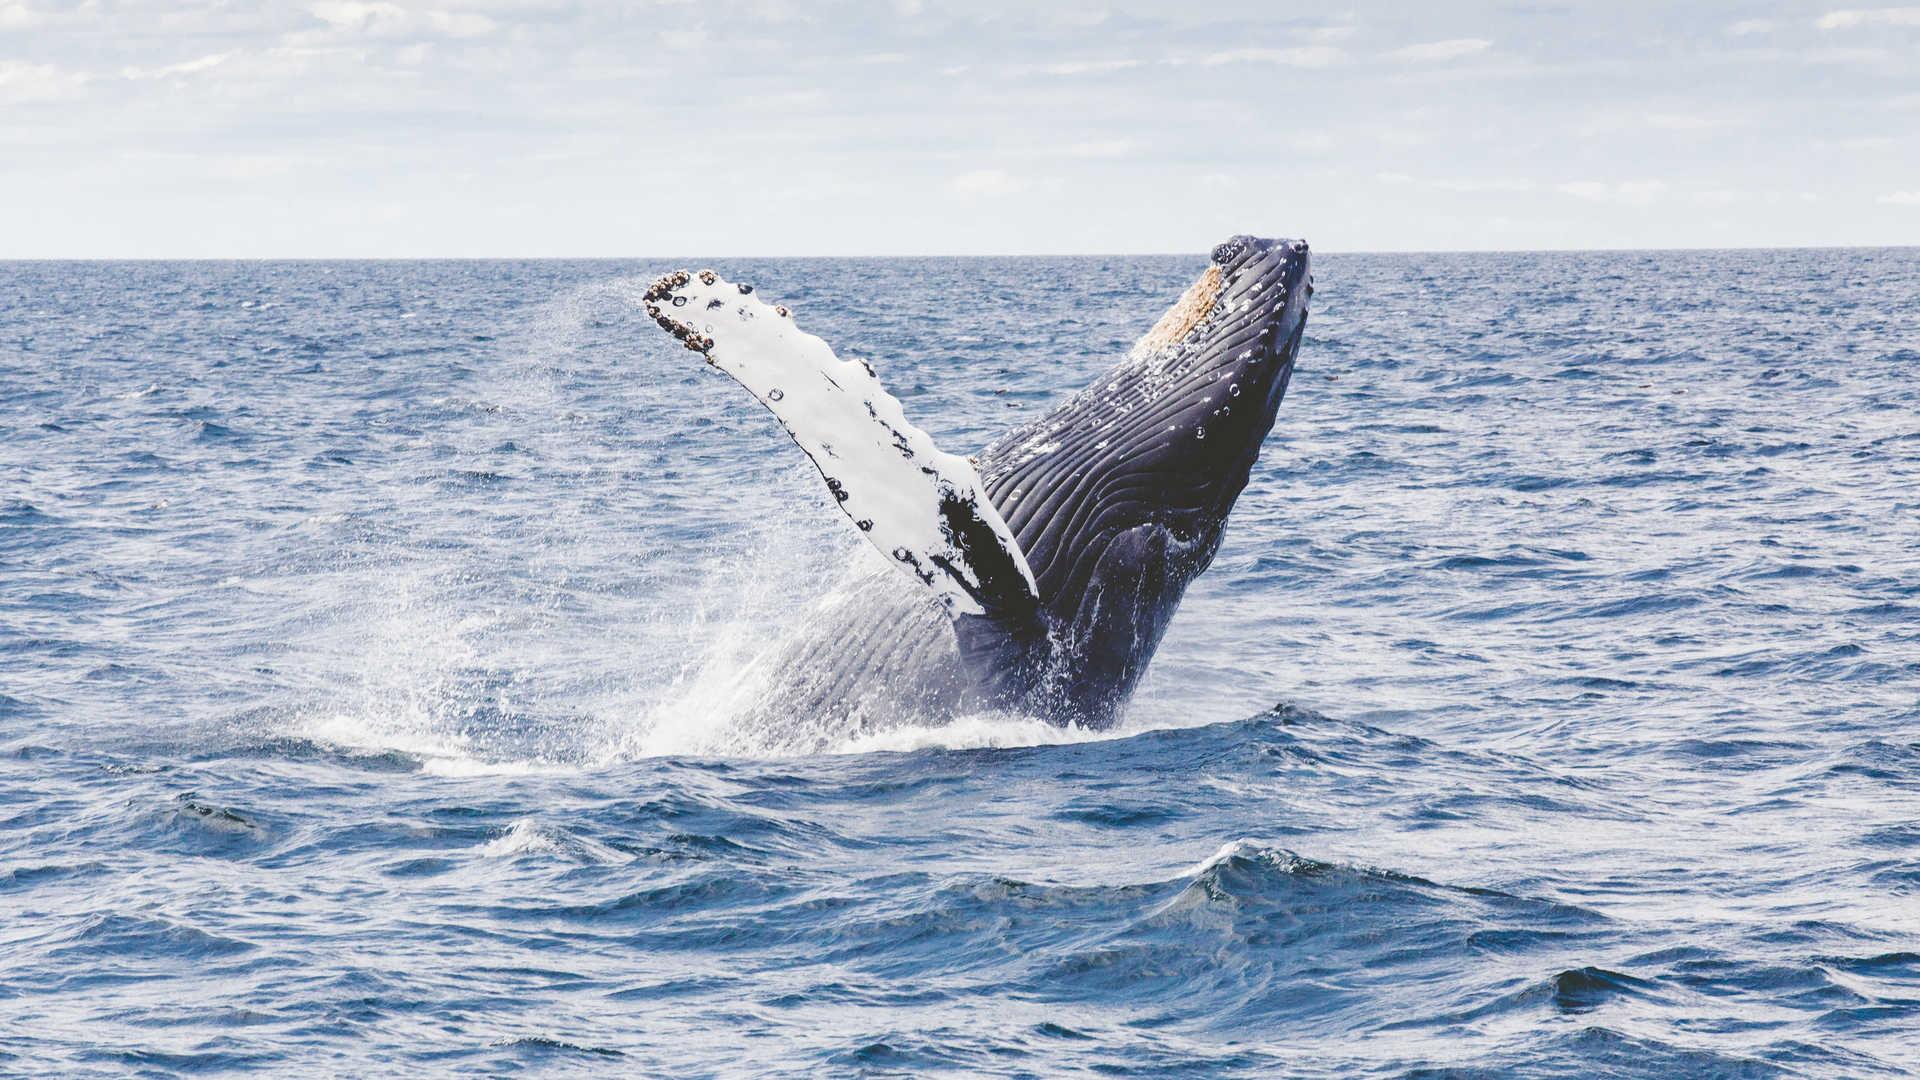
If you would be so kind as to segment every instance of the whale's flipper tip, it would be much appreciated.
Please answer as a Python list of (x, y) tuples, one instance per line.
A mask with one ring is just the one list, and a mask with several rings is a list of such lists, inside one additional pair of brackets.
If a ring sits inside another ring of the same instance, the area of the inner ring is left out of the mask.
[(823, 340), (796, 327), (787, 307), (766, 305), (749, 285), (728, 282), (711, 270), (678, 271), (660, 277), (642, 294), (647, 312), (661, 327), (738, 382), (771, 411), (820, 472), (836, 502), (868, 542), (929, 588), (953, 616), (985, 616), (996, 623), (1023, 624), (1038, 618), (1038, 593), (1024, 554), (987, 494), (976, 469), (966, 458), (944, 452), (905, 417), (901, 403), (883, 388), (866, 360), (839, 358)]

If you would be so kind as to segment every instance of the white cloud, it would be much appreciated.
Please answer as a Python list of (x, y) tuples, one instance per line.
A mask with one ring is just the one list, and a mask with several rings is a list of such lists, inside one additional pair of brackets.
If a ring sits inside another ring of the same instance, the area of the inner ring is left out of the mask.
[(1078, 158), (1109, 159), (1133, 156), (1142, 150), (1144, 145), (1140, 140), (1130, 137), (1124, 137), (1113, 139), (1084, 141), (1071, 144), (1060, 151), (1063, 156)]
[(1483, 52), (1492, 46), (1491, 40), (1477, 38), (1459, 38), (1412, 45), (1393, 50), (1387, 54), (1391, 58), (1424, 62), (1454, 59)]
[(454, 37), (473, 37), (487, 34), (496, 29), (496, 23), (486, 15), (469, 12), (454, 12), (443, 10), (433, 10), (426, 13), (428, 21), (435, 29)]
[(695, 27), (687, 30), (664, 30), (659, 33), (660, 40), (670, 50), (676, 52), (689, 52), (701, 50), (708, 44), (709, 36), (704, 27)]
[(767, 94), (755, 100), (756, 107), (777, 114), (818, 110), (830, 104), (832, 99), (826, 90), (815, 87), (807, 87)]
[(1326, 68), (1341, 64), (1346, 58), (1345, 52), (1332, 46), (1315, 45), (1289, 48), (1246, 48), (1212, 53), (1205, 56), (1199, 61), (1203, 66), (1217, 66), (1234, 63), (1251, 62), (1310, 68)]
[(1353, 134), (1363, 135), (1388, 147), (1398, 150), (1416, 149), (1428, 146), (1436, 141), (1436, 129), (1410, 126), (1381, 125), (1377, 126), (1355, 126), (1345, 129)]
[(1023, 189), (1026, 185), (1001, 169), (983, 169), (969, 172), (954, 178), (949, 185), (953, 192), (964, 197), (992, 197), (1008, 195)]
[(1131, 59), (1097, 61), (1072, 61), (1045, 65), (1041, 70), (1048, 74), (1061, 75), (1073, 75), (1109, 72), (1134, 68), (1140, 66), (1140, 61)]
[(748, 13), (753, 17), (765, 22), (776, 24), (785, 24), (801, 21), (806, 17), (794, 5), (786, 0), (750, 0), (747, 6)]
[(1739, 50), (1730, 54), (1745, 62), (1785, 65), (1832, 65), (1861, 68), (1893, 69), (1896, 74), (1906, 75), (1909, 61), (1888, 48), (1876, 46), (1854, 46), (1849, 47), (1795, 48), (1756, 48)]
[(1815, 203), (1820, 201), (1819, 195), (1809, 192), (1798, 192), (1771, 190), (1752, 190), (1733, 188), (1712, 188), (1692, 192), (1687, 198), (1694, 204), (1722, 208), (1739, 205), (1755, 205), (1778, 206), (1791, 203)]
[(405, 20), (406, 12), (398, 5), (380, 0), (361, 2), (354, 0), (320, 0), (309, 7), (310, 12), (319, 19), (339, 28), (369, 32), (388, 28)]
[(1599, 182), (1587, 181), (1561, 184), (1557, 188), (1561, 193), (1594, 200), (1602, 200), (1608, 197), (1610, 190), (1609, 185)]
[[(336, 29), (377, 35), (394, 33), (410, 25), (418, 25), (404, 8), (387, 0), (317, 0), (308, 8), (312, 14)], [(425, 26), (434, 31), (454, 37), (476, 37), (493, 32), (498, 26), (492, 17), (480, 13), (442, 9), (432, 9), (423, 13)]]
[(1555, 190), (1563, 194), (1590, 201), (1636, 205), (1646, 205), (1656, 201), (1666, 188), (1666, 184), (1659, 181), (1635, 181), (1612, 184), (1594, 181), (1578, 181), (1557, 185)]
[(86, 76), (61, 70), (51, 65), (33, 65), (12, 61), (0, 60), (0, 102), (15, 103), (30, 103), (55, 101), (73, 95), (87, 80)]
[(213, 54), (151, 70), (132, 67), (123, 68), (120, 75), (127, 79), (164, 78), (172, 76), (192, 74), (212, 69), (226, 62), (234, 53)]
[(1850, 66), (1867, 66), (1898, 65), (1902, 62), (1888, 49), (1876, 47), (1834, 48), (1810, 50), (1800, 54), (1800, 58), (1810, 63), (1831, 64)]
[[(880, 0), (858, 15), (788, 0), (799, 21), (777, 28), (744, 17), (756, 0), (641, 0), (627, 8), (565, 0), (296, 0), (263, 8), (221, 0), (156, 6), (99, 0), (0, 0), (0, 168), (18, 201), (50, 206), (72, 235), (28, 219), (0, 230), (0, 254), (247, 253), (269, 236), (292, 253), (460, 253), (482, 245), (518, 253), (683, 243), (758, 250), (1177, 250), (1182, 236), (1257, 226), (1230, 217), (1308, 215), (1324, 245), (1495, 245), (1920, 242), (1920, 168), (1919, 25), (1899, 24), (1920, 0), (1826, 0), (1814, 5), (1725, 5), (1682, 22), (1635, 4), (1610, 10), (1611, 30), (1575, 56), (1531, 57), (1536, 22), (1497, 4), (1452, 23), (1393, 5), (1306, 15), (1278, 4), (1234, 4), (1231, 22), (1197, 8), (1112, 0), (1064, 0), (1060, 8), (1113, 8), (1105, 23), (1077, 29), (1025, 0)], [(679, 192), (622, 103), (659, 87), (672, 99), (718, 101), (725, 119), (697, 148), (714, 208), (766, 192), (799, 212), (778, 221), (686, 214), (682, 233), (621, 235), (593, 221), (621, 219), (636, 183)], [(259, 177), (258, 207), (234, 213), (182, 177)], [(357, 200), (415, 206), (417, 220), (392, 236), (360, 227)], [(564, 227), (549, 233), (531, 209), (480, 236), (470, 226), (474, 206), (551, 206)], [(128, 167), (125, 152), (145, 148), (184, 154), (157, 182)], [(956, 213), (914, 218), (913, 200), (929, 193)], [(1817, 101), (1852, 105), (1850, 117), (1822, 126)], [(1233, 199), (1181, 199), (1181, 193), (1235, 185)], [(1306, 112), (1275, 104), (1299, 82)], [(87, 47), (111, 20), (112, 48)], [(776, 183), (752, 179), (777, 158)]]
[(1062, 9), (1056, 10), (1043, 5), (1038, 9), (1045, 14), (1046, 20), (1056, 25), (1086, 28), (1095, 27), (1105, 23), (1110, 18), (1110, 12), (1104, 8), (1076, 9)]
[(1815, 25), (1822, 30), (1846, 29), (1866, 25), (1920, 26), (1920, 7), (1899, 7), (1874, 9), (1838, 10), (1827, 13), (1817, 20)]
[(188, 74), (208, 70), (222, 64), (234, 54), (229, 53), (211, 54), (187, 61), (174, 64), (160, 69), (161, 75)]
[(1729, 117), (1702, 113), (1647, 113), (1643, 119), (1646, 126), (1657, 130), (1678, 131), (1701, 131), (1729, 127), (1738, 122)]
[(1649, 132), (1692, 133), (1733, 130), (1779, 121), (1774, 111), (1746, 106), (1713, 106), (1698, 110), (1666, 110), (1646, 102), (1634, 109), (1597, 108), (1566, 131), (1583, 138), (1610, 137), (1645, 138)]
[(178, 174), (199, 176), (218, 180), (248, 182), (291, 174), (301, 162), (283, 155), (242, 154), (209, 154), (162, 151), (132, 151), (122, 155), (122, 161), (140, 166), (143, 172), (154, 167)]
[(1480, 178), (1442, 179), (1417, 177), (1403, 172), (1383, 172), (1376, 174), (1376, 179), (1389, 184), (1417, 187), (1440, 191), (1464, 193), (1515, 193), (1533, 191), (1538, 185), (1530, 179), (1505, 177)]

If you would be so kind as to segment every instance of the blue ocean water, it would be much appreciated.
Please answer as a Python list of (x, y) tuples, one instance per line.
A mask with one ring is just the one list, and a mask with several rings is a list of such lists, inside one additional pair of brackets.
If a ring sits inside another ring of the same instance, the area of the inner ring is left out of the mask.
[[(1920, 250), (1319, 256), (1315, 308), (1292, 389), (1212, 570), (1195, 585), (1121, 728), (1096, 735), (1001, 715), (847, 736), (834, 753), (794, 755), (732, 727), (745, 660), (789, 632), (864, 550), (768, 414), (649, 324), (635, 298), (656, 271), (701, 262), (0, 263), (0, 1075), (207, 1075), (1865, 1077), (1920, 1071)], [(1202, 265), (1202, 258), (721, 261), (849, 354), (865, 354), (942, 446), (972, 449), (1099, 375)]]

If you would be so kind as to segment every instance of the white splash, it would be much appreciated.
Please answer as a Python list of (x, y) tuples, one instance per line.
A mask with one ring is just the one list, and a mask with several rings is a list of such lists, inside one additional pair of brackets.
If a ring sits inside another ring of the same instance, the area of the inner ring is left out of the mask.
[(1075, 725), (1060, 726), (1038, 718), (1013, 713), (986, 712), (961, 716), (938, 726), (906, 725), (850, 737), (827, 752), (839, 754), (857, 754), (879, 752), (908, 752), (933, 749), (961, 750), (972, 749), (998, 749), (1104, 741), (1138, 734), (1138, 730), (1090, 729)]
[(1187, 869), (1181, 876), (1189, 878), (1197, 878), (1219, 865), (1233, 858), (1258, 855), (1273, 850), (1267, 846), (1245, 837), (1231, 841), (1221, 846), (1216, 852)]
[(479, 846), (479, 855), (490, 858), (512, 858), (530, 855), (549, 856), (570, 861), (593, 864), (622, 864), (632, 861), (632, 856), (599, 841), (577, 835), (555, 826), (544, 825), (532, 819), (521, 819), (504, 834)]

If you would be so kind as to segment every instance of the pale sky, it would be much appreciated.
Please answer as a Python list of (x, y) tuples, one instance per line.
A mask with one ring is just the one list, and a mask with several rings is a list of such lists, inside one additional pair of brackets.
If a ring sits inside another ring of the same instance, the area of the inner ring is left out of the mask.
[(1230, 232), (1307, 236), (1320, 251), (1920, 244), (1920, 7), (1847, 8), (1817, 3), (1282, 3), (989, 0), (870, 3), (734, 0), (607, 4), (560, 0), (311, 0), (287, 3), (0, 0), (0, 257), (622, 256), (1202, 252)]

